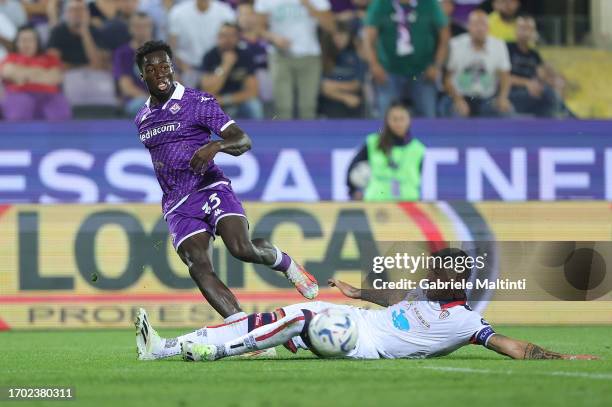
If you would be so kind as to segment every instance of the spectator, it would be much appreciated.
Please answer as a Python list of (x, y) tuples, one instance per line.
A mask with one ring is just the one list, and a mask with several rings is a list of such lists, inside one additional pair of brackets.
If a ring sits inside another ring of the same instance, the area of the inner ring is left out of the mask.
[[(49, 52), (59, 57), (62, 61), (65, 69), (64, 84), (64, 93), (72, 106), (107, 106), (112, 107), (116, 105), (115, 84), (109, 68), (110, 60), (104, 52), (99, 48), (100, 36), (99, 30), (92, 26), (88, 7), (83, 0), (67, 0), (64, 13), (65, 21), (52, 28), (48, 46)], [(102, 112), (102, 108), (97, 111)]]
[(146, 101), (149, 95), (145, 84), (141, 78), (138, 68), (134, 61), (136, 50), (146, 42), (152, 40), (153, 36), (153, 24), (151, 19), (145, 12), (137, 12), (131, 16), (129, 23), (129, 28), (132, 39), (127, 43), (120, 47), (114, 52), (113, 59), (113, 75), (117, 83), (119, 92), (124, 102), (124, 109), (125, 113), (131, 116), (135, 116), (138, 111)]
[(17, 31), (17, 29), (8, 17), (7, 18), (4, 14), (0, 14), (0, 60), (5, 57), (12, 46), (12, 42), (15, 38)]
[(393, 102), (385, 113), (384, 126), (381, 132), (368, 135), (365, 143), (350, 164), (348, 171), (347, 182), (351, 199), (355, 200), (376, 201), (415, 201), (420, 199), (422, 164), (425, 153), (425, 146), (411, 134), (411, 118), (408, 109), (402, 104), (398, 102)]
[(220, 0), (232, 7), (232, 9), (237, 9), (239, 5), (245, 1), (250, 1), (248, 0)]
[(367, 11), (367, 9), (371, 0), (351, 0), (355, 7), (357, 17), (361, 19), (362, 20), (364, 19)]
[(268, 51), (270, 45), (267, 40), (263, 37), (261, 28), (253, 4), (249, 2), (245, 2), (240, 4), (237, 8), (237, 19), (243, 40), (248, 46), (249, 50), (253, 56), (253, 61), (255, 65), (255, 73), (259, 87), (259, 99), (269, 108), (273, 99), (273, 85), (269, 70)]
[(337, 21), (350, 21), (357, 18), (357, 12), (356, 7), (353, 0), (329, 0), (331, 9)]
[(317, 35), (317, 26), (331, 33), (334, 29), (334, 20), (328, 0), (255, 0), (255, 11), (260, 14), (264, 23), (264, 36), (274, 47), (270, 56), (270, 68), (272, 78), (276, 116), (281, 119), (292, 119), (294, 108), (294, 88), (297, 89), (297, 107), (298, 117), (302, 119), (312, 119), (316, 116), (318, 92), (320, 85), (322, 67), (320, 46)]
[(100, 40), (103, 48), (112, 51), (130, 41), (130, 37), (129, 24), (131, 16), (137, 12), (139, 4), (139, 0), (116, 0), (116, 11), (115, 15), (104, 23), (100, 31)]
[(451, 37), (455, 37), (462, 34), (466, 33), (466, 30), (463, 25), (457, 22), (454, 18), (455, 0), (441, 0), (441, 4), (444, 12), (448, 18), (450, 22), (450, 33)]
[(436, 117), (437, 90), (436, 83), (447, 55), (449, 34), (448, 21), (437, 0), (371, 0), (365, 21), (365, 48), (375, 86), (379, 114), (384, 114), (392, 100), (405, 98), (406, 87), (416, 116)]
[(539, 117), (553, 117), (562, 103), (551, 86), (546, 83), (543, 60), (536, 50), (531, 49), (530, 44), (535, 42), (537, 34), (535, 20), (529, 16), (517, 18), (517, 43), (508, 43), (508, 48), (512, 67), (511, 74), (511, 86), (510, 99), (516, 111), (523, 114), (534, 114)]
[(482, 4), (486, 2), (486, 0), (454, 0), (453, 19), (461, 25), (466, 27), (467, 23), (469, 14), (473, 11), (477, 9), (481, 8)]
[(103, 27), (105, 23), (116, 16), (118, 9), (118, 0), (93, 0), (88, 3), (88, 7), (91, 18), (91, 24), (95, 27), (99, 29)]
[(8, 55), (1, 65), (1, 76), (6, 87), (3, 108), (4, 115), (7, 120), (31, 120), (35, 119), (58, 120), (70, 119), (71, 115), (70, 107), (65, 97), (60, 91), (62, 80), (61, 62), (57, 56), (43, 52), (38, 34), (33, 26), (24, 26), (19, 29), (15, 42), (15, 52)]
[(167, 41), (168, 37), (168, 15), (175, 2), (174, 0), (141, 0), (140, 3), (139, 10), (144, 12), (152, 18), (154, 25), (154, 38), (157, 40)]
[(181, 74), (182, 81), (189, 87), (197, 86), (200, 76), (199, 68), (205, 54), (215, 46), (218, 33), (222, 25), (227, 22), (235, 22), (235, 13), (230, 6), (216, 0), (188, 0), (171, 7), (169, 18), (169, 26), (170, 42), (176, 53), (176, 62)]
[(252, 55), (249, 51), (246, 43), (240, 41), (239, 30), (237, 25), (230, 23), (225, 23), (218, 32), (218, 44), (204, 56), (202, 65), (204, 73), (201, 82), (201, 86), (205, 91), (215, 95), (223, 108), (230, 116), (238, 118), (257, 119), (263, 118), (263, 110), (262, 105), (258, 98), (258, 84), (255, 74), (255, 66)]
[(321, 88), (321, 96), (320, 111), (324, 116), (332, 118), (355, 118), (363, 116), (363, 105), (362, 101), (363, 93), (362, 86), (365, 68), (357, 52), (355, 35), (349, 22), (339, 22), (335, 34), (325, 34), (323, 44), (323, 76)]
[(104, 63), (102, 55), (95, 40), (99, 40), (99, 32), (91, 23), (89, 11), (83, 0), (68, 0), (65, 9), (65, 21), (54, 27), (51, 33), (48, 45), (49, 52), (58, 56), (67, 68), (71, 68), (87, 66), (94, 68), (102, 68)]
[(10, 50), (13, 42), (17, 33), (17, 28), (26, 23), (26, 14), (20, 2), (16, 0), (0, 0), (0, 61), (4, 58)]
[(512, 113), (512, 105), (508, 99), (510, 88), (510, 71), (511, 67), (508, 50), (504, 42), (488, 35), (488, 19), (485, 11), (477, 10), (470, 14), (467, 33), (452, 39), (450, 43), (450, 54), (445, 81), (445, 87), (448, 94), (442, 101), (442, 112), (448, 116), (478, 117), (508, 115)]
[(0, 0), (0, 14), (3, 14), (12, 22), (15, 27), (20, 27), (27, 23), (27, 15), (25, 10), (23, 6), (20, 1), (16, 0)]
[(267, 41), (263, 38), (260, 25), (258, 23), (256, 14), (253, 5), (249, 3), (241, 3), (237, 8), (237, 20), (241, 35), (242, 40), (247, 43), (253, 56), (256, 69), (268, 69), (268, 55), (267, 51), (269, 45)]
[(46, 17), (48, 24), (49, 31), (50, 30), (60, 24), (64, 11), (65, 5), (63, 0), (42, 0), (46, 2)]
[(494, 11), (489, 16), (490, 33), (492, 36), (507, 42), (516, 42), (516, 20), (521, 5), (519, 0), (493, 0), (493, 7)]
[(31, 22), (37, 26), (41, 23), (46, 23), (47, 19), (49, 0), (22, 0), (21, 2), (26, 12), (27, 16), (27, 20)]

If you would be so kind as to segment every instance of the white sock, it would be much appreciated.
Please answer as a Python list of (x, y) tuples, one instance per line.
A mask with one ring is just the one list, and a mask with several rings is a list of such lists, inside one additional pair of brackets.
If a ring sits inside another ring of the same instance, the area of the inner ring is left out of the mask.
[[(205, 327), (181, 336), (174, 338), (169, 338), (164, 340), (164, 346), (159, 353), (161, 354), (163, 358), (179, 355), (181, 352), (180, 342), (190, 341), (199, 344), (222, 344), (244, 335), (248, 333), (248, 320), (245, 313), (241, 313), (246, 317), (242, 319), (238, 318), (231, 322), (209, 327)], [(239, 314), (235, 314), (227, 318), (231, 318)]]
[(221, 357), (238, 355), (255, 350), (260, 350), (274, 347), (283, 344), (293, 337), (299, 336), (303, 329), (305, 324), (305, 317), (303, 311), (299, 311), (294, 313), (289, 314), (275, 322), (255, 329), (249, 333), (233, 340), (227, 342), (218, 348), (222, 353)]
[(246, 316), (248, 315), (244, 312), (239, 312), (234, 314), (233, 314), (224, 319), (224, 323), (227, 324), (228, 324), (240, 319), (248, 317)]
[(277, 267), (281, 262), (283, 258), (282, 253), (282, 252), (278, 247), (274, 245), (274, 247), (276, 251), (276, 258), (274, 264), (273, 264), (269, 267), (273, 268)]

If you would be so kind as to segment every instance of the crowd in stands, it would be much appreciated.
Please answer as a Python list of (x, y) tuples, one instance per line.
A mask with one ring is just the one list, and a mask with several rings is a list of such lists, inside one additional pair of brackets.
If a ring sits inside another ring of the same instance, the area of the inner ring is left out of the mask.
[[(59, 120), (90, 115), (133, 116), (149, 97), (134, 61), (135, 50), (150, 39), (166, 40), (174, 49), (177, 78), (182, 84), (212, 93), (229, 114), (237, 118), (313, 119), (318, 117), (343, 118), (382, 117), (392, 103), (399, 100), (409, 106), (414, 117), (474, 117), (515, 116), (564, 117), (572, 114), (565, 108), (557, 86), (558, 78), (536, 50), (538, 35), (535, 18), (521, 13), (521, 0), (0, 0), (0, 98), (4, 120)], [(483, 12), (482, 6), (492, 7), (492, 13)]]

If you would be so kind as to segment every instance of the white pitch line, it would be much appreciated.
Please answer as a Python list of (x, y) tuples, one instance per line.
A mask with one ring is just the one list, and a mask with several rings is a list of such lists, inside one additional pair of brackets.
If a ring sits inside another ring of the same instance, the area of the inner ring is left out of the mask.
[(491, 373), (496, 374), (504, 374), (508, 375), (520, 373), (521, 375), (527, 374), (549, 376), (577, 377), (584, 378), (606, 380), (612, 380), (612, 374), (598, 373), (575, 372), (563, 371), (552, 371), (548, 372), (544, 371), (535, 372), (531, 371), (525, 372), (518, 372), (510, 370), (504, 370), (480, 369), (456, 367), (427, 366), (423, 366), (424, 370), (425, 369), (451, 372), (455, 372), (489, 374)]

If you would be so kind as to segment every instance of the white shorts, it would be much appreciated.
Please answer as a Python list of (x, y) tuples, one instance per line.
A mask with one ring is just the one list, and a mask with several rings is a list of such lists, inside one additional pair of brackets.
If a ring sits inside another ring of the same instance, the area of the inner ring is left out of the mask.
[(293, 314), (299, 312), (303, 309), (308, 310), (314, 313), (319, 313), (324, 310), (330, 308), (339, 309), (348, 313), (356, 323), (358, 328), (358, 340), (355, 348), (347, 356), (348, 358), (363, 359), (380, 359), (380, 356), (373, 341), (369, 326), (363, 315), (367, 310), (352, 306), (319, 301), (300, 303), (287, 306), (282, 308), (286, 314)]

